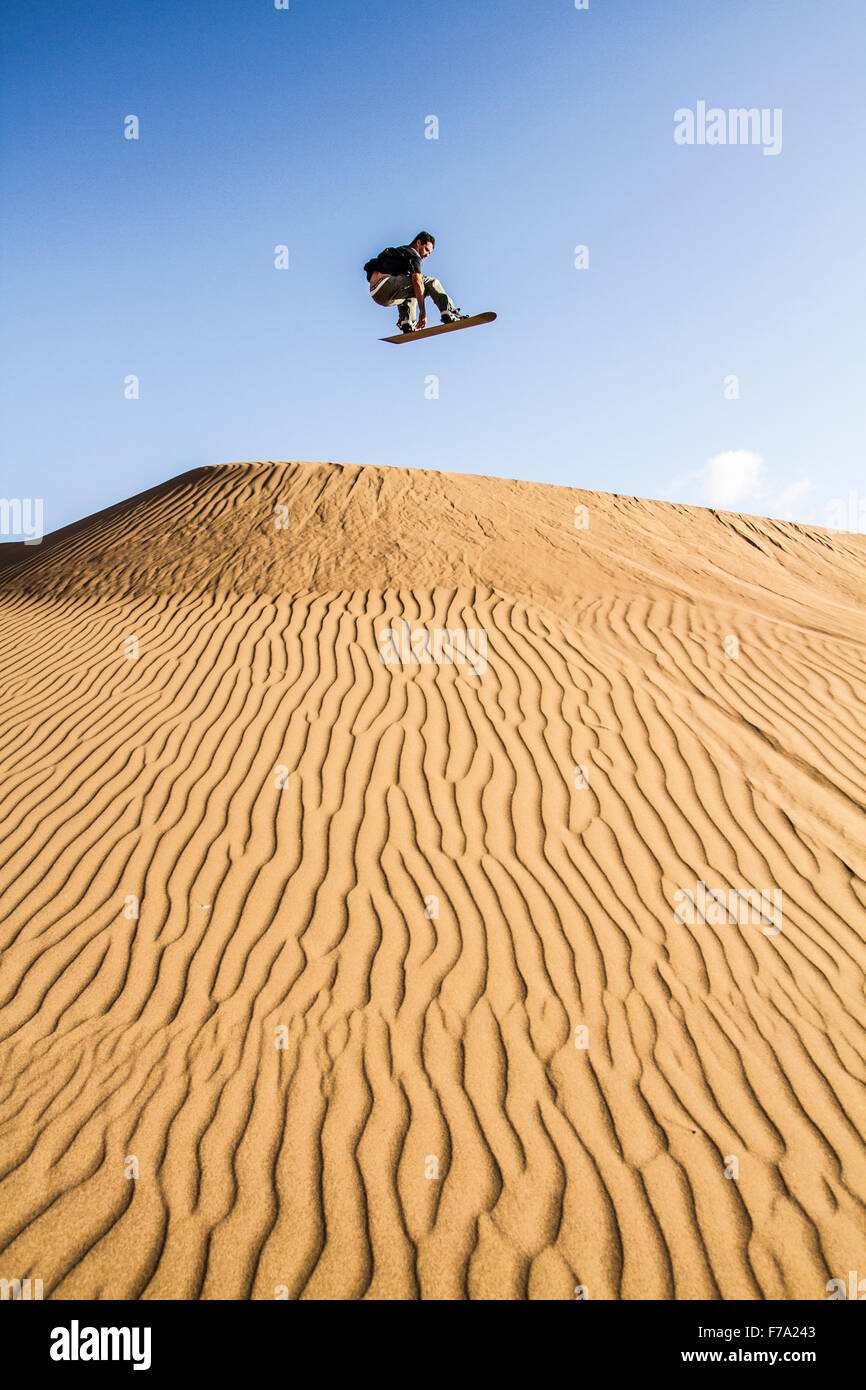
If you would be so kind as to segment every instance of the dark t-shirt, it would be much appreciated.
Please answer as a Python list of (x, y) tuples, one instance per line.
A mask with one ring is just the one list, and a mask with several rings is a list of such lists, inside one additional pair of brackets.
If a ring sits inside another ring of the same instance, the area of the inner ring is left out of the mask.
[(420, 255), (412, 246), (388, 247), (374, 259), (366, 263), (364, 270), (369, 281), (373, 272), (377, 272), (390, 275), (421, 274), (422, 261)]

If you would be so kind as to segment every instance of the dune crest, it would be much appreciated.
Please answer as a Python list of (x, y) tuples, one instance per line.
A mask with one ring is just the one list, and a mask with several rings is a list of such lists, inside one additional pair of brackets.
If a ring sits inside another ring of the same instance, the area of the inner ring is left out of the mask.
[(866, 1026), (866, 622), (866, 537), (587, 491), (463, 475), (330, 464), (272, 463), (199, 468), (29, 546), (0, 546), (0, 1277), (42, 1278), (47, 1298), (827, 1298), (827, 1281), (866, 1271)]

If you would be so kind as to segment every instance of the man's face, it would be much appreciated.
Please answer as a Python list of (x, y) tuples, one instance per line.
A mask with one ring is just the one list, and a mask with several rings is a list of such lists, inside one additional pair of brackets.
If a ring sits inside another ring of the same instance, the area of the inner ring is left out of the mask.
[(426, 258), (433, 252), (433, 245), (429, 242), (423, 242), (417, 241), (415, 245), (422, 259)]

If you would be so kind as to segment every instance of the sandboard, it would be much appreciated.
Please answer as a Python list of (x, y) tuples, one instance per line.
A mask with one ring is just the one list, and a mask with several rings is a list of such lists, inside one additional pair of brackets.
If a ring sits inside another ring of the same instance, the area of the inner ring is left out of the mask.
[(453, 323), (441, 324), (428, 328), (410, 333), (400, 333), (380, 340), (385, 342), (399, 344), (408, 342), (458, 330), (481, 324), (493, 322), (497, 317), (495, 312), (490, 311), (460, 320)]

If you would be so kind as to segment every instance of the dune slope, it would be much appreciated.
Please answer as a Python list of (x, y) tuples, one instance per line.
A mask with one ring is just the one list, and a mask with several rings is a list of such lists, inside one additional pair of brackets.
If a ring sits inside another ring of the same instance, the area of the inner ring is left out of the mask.
[(866, 538), (702, 509), (468, 475), (283, 462), (198, 469), (31, 545), (0, 547), (0, 1277), (41, 1278), (48, 1298), (371, 1298), (824, 1299), (829, 1278), (866, 1277), (866, 668)]

